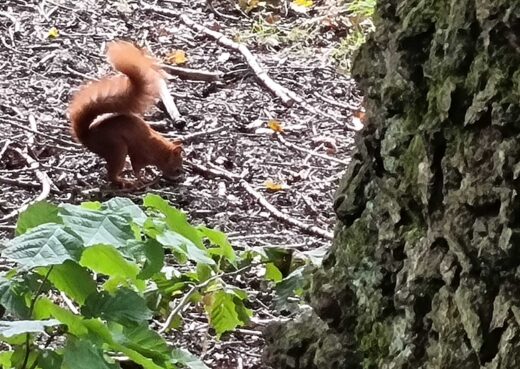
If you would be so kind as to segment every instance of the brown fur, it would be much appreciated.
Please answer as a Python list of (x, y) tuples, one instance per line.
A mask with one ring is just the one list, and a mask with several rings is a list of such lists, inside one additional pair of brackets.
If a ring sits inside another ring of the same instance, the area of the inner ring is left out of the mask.
[[(182, 169), (182, 147), (180, 143), (170, 142), (152, 129), (140, 116), (152, 106), (159, 93), (159, 84), (162, 77), (160, 69), (155, 62), (142, 51), (130, 43), (120, 41), (109, 44), (106, 57), (116, 69), (125, 75), (107, 77), (84, 86), (74, 95), (69, 107), (72, 135), (88, 149), (106, 160), (109, 180), (123, 188), (130, 184), (121, 179), (120, 175), (124, 167), (126, 156), (129, 156), (135, 176), (139, 181), (141, 169), (148, 165), (156, 165), (166, 175), (174, 175)], [(99, 117), (110, 112), (110, 117)]]

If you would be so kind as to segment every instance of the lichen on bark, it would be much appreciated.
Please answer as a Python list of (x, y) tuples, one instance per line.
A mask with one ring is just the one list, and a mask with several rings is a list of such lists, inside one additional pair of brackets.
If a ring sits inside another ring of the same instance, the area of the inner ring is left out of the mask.
[(315, 313), (306, 313), (307, 319), (269, 328), (267, 336), (266, 360), (276, 369), (292, 368), (465, 369), (512, 369), (520, 366), (520, 175), (520, 2), (511, 0), (391, 0), (378, 2), (375, 17), (376, 31), (358, 53), (353, 72), (365, 97), (368, 123), (357, 139), (355, 153), (337, 192), (334, 205), (338, 220), (333, 245), (322, 266), (312, 277), (307, 297)]

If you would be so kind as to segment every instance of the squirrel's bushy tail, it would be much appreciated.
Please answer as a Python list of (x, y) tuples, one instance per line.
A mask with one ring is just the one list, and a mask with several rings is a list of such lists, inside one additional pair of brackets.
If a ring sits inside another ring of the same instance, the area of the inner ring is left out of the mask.
[(108, 44), (107, 58), (116, 70), (122, 72), (124, 76), (107, 77), (86, 85), (75, 94), (70, 102), (69, 109), (73, 136), (81, 143), (85, 143), (89, 134), (89, 127), (95, 118), (102, 114), (111, 113), (130, 114), (128, 113), (142, 114), (152, 105), (159, 94), (159, 82), (162, 77), (160, 69), (155, 61), (144, 52), (129, 42), (118, 41)]

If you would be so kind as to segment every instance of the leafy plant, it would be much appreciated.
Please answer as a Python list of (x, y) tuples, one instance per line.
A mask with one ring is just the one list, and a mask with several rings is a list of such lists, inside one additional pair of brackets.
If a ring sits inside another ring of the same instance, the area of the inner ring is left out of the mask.
[(372, 22), (372, 18), (376, 4), (376, 0), (351, 0), (344, 3), (349, 14), (349, 18), (351, 26), (347, 35), (343, 39), (332, 55), (333, 57), (338, 63), (340, 71), (348, 73), (351, 67), (351, 60), (353, 55), (366, 40), (366, 35), (374, 30), (374, 26)]
[[(204, 364), (183, 348), (171, 347), (160, 333), (178, 327), (183, 309), (190, 303), (204, 312), (217, 337), (247, 323), (252, 315), (246, 292), (231, 283), (231, 277), (257, 265), (268, 264), (266, 278), (281, 281), (282, 274), (264, 251), (249, 249), (239, 255), (232, 247), (225, 234), (217, 230), (190, 224), (185, 214), (156, 195), (146, 195), (142, 208), (125, 198), (114, 198), (104, 203), (90, 202), (79, 205), (65, 204), (58, 206), (45, 202), (35, 204), (20, 215), (16, 228), (16, 237), (3, 246), (1, 256), (13, 263), (12, 269), (0, 275), (0, 304), (6, 309), (0, 320), (0, 348), (6, 345), (0, 355), (0, 366), (4, 368), (120, 368), (116, 356), (123, 356), (146, 369), (174, 368), (178, 367), (205, 368)], [(164, 322), (157, 331), (150, 327), (151, 318)]]

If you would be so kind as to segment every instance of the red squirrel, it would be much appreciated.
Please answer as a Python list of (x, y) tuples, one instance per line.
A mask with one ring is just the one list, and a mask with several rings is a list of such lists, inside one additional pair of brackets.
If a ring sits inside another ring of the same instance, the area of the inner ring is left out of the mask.
[(178, 174), (182, 167), (182, 145), (177, 142), (170, 142), (155, 131), (141, 118), (142, 114), (150, 108), (159, 94), (162, 71), (155, 61), (142, 50), (128, 42), (118, 41), (109, 44), (106, 55), (113, 67), (124, 75), (111, 76), (85, 85), (73, 96), (69, 106), (69, 112), (73, 137), (88, 149), (106, 160), (109, 180), (121, 188), (132, 187), (131, 183), (123, 180), (120, 176), (128, 154), (136, 179), (140, 181), (140, 170), (147, 165), (156, 165), (166, 177)]

